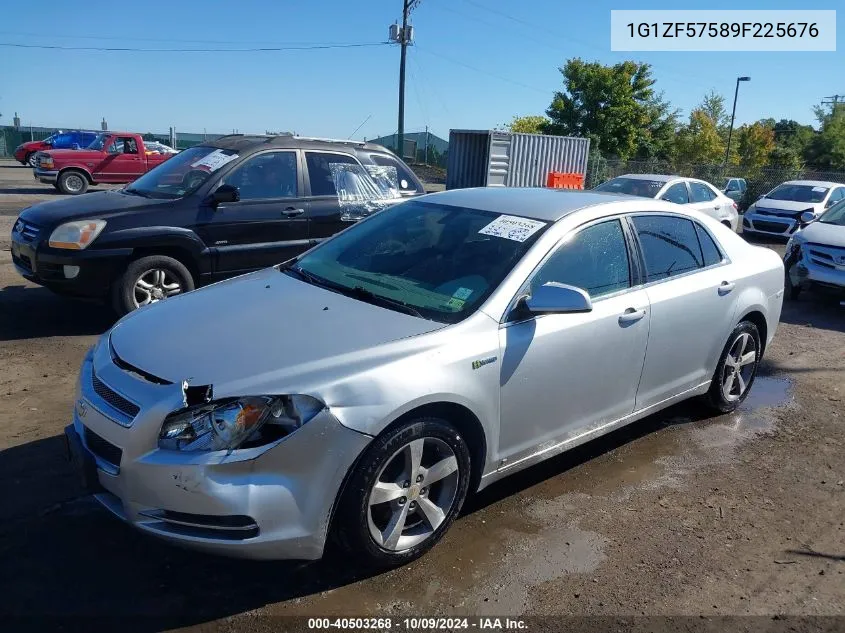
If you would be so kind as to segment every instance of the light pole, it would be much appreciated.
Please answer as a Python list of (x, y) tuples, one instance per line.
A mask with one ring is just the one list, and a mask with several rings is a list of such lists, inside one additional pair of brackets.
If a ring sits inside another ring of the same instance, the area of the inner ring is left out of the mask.
[(734, 121), (739, 85), (740, 82), (750, 81), (750, 77), (746, 76), (737, 77), (736, 82), (735, 96), (734, 99), (728, 139), (726, 152), (724, 164), (727, 165), (729, 158)]

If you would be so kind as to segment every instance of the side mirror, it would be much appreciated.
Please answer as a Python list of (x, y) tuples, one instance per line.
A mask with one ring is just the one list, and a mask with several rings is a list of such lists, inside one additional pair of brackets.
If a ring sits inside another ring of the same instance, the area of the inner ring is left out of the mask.
[(227, 203), (238, 202), (240, 199), (239, 188), (230, 184), (223, 184), (216, 189), (212, 195), (212, 201), (215, 206), (221, 203)]
[(806, 225), (816, 220), (816, 216), (814, 212), (807, 210), (800, 214), (799, 220), (802, 225)]
[(587, 292), (580, 288), (554, 282), (549, 282), (534, 290), (531, 296), (525, 298), (524, 303), (526, 309), (533, 314), (555, 314), (588, 312), (592, 310), (591, 300)]

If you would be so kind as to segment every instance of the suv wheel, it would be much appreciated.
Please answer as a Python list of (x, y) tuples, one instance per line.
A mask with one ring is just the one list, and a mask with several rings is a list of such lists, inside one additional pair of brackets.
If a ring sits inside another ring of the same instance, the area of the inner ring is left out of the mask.
[(75, 170), (69, 170), (60, 174), (57, 184), (61, 192), (70, 195), (76, 195), (86, 193), (89, 184), (87, 178), (82, 172)]
[(377, 438), (365, 451), (352, 473), (343, 492), (333, 522), (333, 536), (346, 554), (374, 567), (391, 567), (404, 564), (421, 556), (436, 544), (457, 516), (466, 497), (470, 476), (470, 455), (464, 440), (453, 426), (444, 420), (427, 417), (408, 421)]
[(124, 315), (140, 307), (163, 300), (172, 296), (193, 290), (195, 286), (191, 273), (181, 262), (171, 257), (160, 255), (153, 255), (140, 258), (130, 263), (126, 270), (113, 285), (113, 306), (118, 315)]

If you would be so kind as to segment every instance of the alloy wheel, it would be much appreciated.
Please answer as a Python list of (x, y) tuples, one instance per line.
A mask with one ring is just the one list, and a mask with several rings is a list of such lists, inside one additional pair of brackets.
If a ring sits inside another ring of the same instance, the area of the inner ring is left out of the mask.
[(162, 300), (182, 292), (182, 287), (179, 281), (173, 274), (166, 270), (160, 269), (152, 269), (143, 273), (135, 282), (133, 296), (136, 308)]
[(757, 346), (754, 338), (748, 332), (743, 332), (735, 340), (731, 346), (725, 359), (724, 369), (722, 379), (722, 393), (726, 401), (733, 402), (743, 397), (747, 390), (756, 370), (757, 352)]
[(432, 535), (447, 517), (455, 501), (459, 480), (458, 463), (455, 453), (446, 442), (434, 437), (424, 437), (407, 443), (389, 458), (379, 472), (369, 494), (367, 512), (370, 535), (379, 546), (389, 551), (403, 551), (420, 544)]

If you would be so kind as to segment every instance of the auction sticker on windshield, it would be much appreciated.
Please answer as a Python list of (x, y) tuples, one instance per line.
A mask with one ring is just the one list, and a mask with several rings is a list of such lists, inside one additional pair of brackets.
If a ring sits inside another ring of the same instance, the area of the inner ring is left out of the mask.
[(506, 215), (502, 215), (481, 229), (479, 233), (503, 238), (519, 242), (523, 242), (540, 229), (547, 223), (529, 219)]
[(191, 167), (207, 167), (211, 172), (215, 171), (229, 162), (238, 158), (238, 154), (225, 154), (223, 150), (217, 149), (192, 164)]

